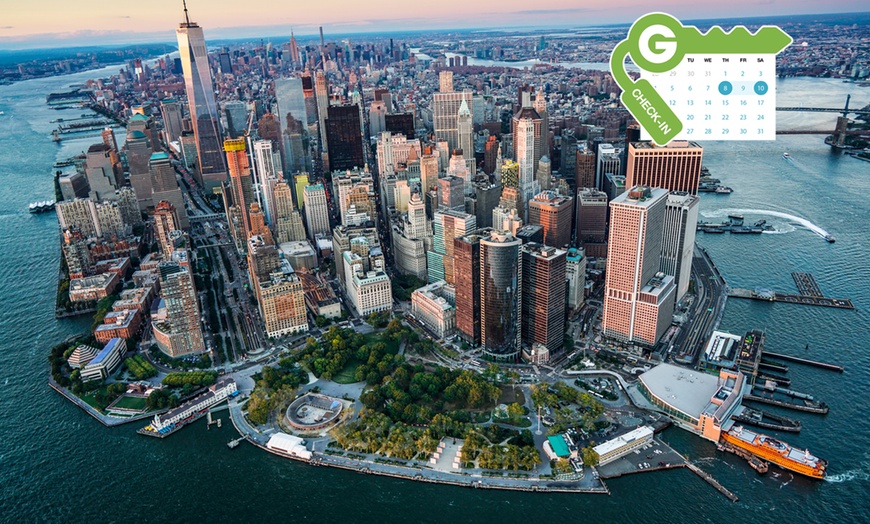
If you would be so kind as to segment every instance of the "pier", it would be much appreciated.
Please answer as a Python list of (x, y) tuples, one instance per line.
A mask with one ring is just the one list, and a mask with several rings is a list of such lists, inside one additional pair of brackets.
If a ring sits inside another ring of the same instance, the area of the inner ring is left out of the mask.
[(739, 499), (735, 494), (723, 486), (710, 475), (691, 463), (687, 463), (686, 466), (714, 488), (733, 502), (737, 502)]
[(822, 291), (811, 273), (793, 272), (791, 274), (799, 291), (799, 294), (805, 296), (824, 297)]
[(842, 373), (844, 371), (844, 367), (832, 364), (825, 363), (783, 354), (764, 351), (764, 354), (770, 357), (807, 365)]
[(792, 275), (798, 290), (799, 294), (782, 293), (763, 288), (757, 288), (753, 290), (740, 288), (729, 288), (728, 293), (729, 297), (759, 300), (773, 302), (783, 302), (795, 304), (829, 307), (841, 309), (855, 309), (850, 299), (844, 299), (825, 297), (812, 274), (793, 271)]

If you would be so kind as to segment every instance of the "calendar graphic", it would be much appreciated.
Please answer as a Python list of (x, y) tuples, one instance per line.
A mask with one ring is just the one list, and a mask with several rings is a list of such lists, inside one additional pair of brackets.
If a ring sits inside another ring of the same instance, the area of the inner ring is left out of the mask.
[[(623, 92), (619, 98), (641, 126), (643, 138), (663, 146), (672, 140), (775, 140), (775, 120), (776, 54), (793, 42), (791, 37), (776, 26), (763, 26), (754, 35), (741, 25), (727, 33), (716, 25), (705, 34), (693, 26), (684, 26), (675, 18), (665, 13), (651, 13), (640, 18), (632, 25), (627, 38), (617, 45), (611, 57), (611, 72)], [(627, 56), (641, 69), (640, 79), (634, 81), (624, 68)]]

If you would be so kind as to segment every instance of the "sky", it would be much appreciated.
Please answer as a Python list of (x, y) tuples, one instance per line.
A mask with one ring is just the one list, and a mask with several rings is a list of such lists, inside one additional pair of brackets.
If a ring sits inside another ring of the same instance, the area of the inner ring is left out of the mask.
[[(868, 11), (867, 0), (833, 0), (822, 2), (815, 0), (646, 0), (448, 0), (426, 1), (392, 0), (257, 0), (249, 3), (236, 0), (188, 0), (191, 20), (203, 27), (207, 38), (230, 38), (287, 35), (292, 27), (296, 35), (313, 34), (321, 24), (326, 32), (355, 33), (391, 30), (411, 30), (550, 26), (555, 27), (627, 23), (650, 11), (664, 11), (684, 20)], [(174, 30), (182, 18), (182, 0), (118, 0), (107, 2), (56, 0), (0, 0), (0, 48), (11, 49), (171, 41), (175, 40)]]

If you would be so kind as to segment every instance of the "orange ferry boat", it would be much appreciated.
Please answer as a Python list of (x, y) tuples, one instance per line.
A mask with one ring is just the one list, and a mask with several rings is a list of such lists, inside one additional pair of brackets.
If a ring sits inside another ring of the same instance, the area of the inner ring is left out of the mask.
[(748, 430), (741, 426), (735, 426), (730, 430), (721, 434), (721, 440), (732, 445), (745, 450), (754, 455), (786, 469), (812, 478), (821, 479), (825, 477), (827, 465), (827, 461), (812, 455), (806, 450), (800, 450), (792, 447), (786, 443), (768, 436)]

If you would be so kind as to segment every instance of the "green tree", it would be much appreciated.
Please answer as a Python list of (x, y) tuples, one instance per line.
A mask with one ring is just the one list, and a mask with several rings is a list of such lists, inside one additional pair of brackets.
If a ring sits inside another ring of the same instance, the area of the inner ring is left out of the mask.
[(600, 457), (598, 453), (590, 446), (582, 448), (583, 464), (588, 467), (596, 466), (599, 462)]

